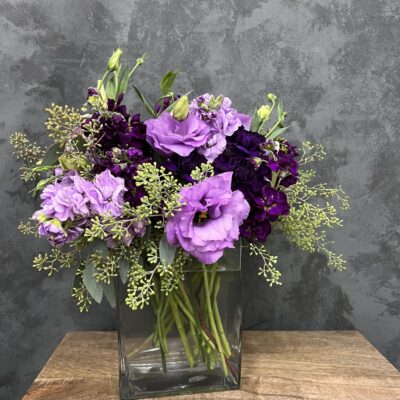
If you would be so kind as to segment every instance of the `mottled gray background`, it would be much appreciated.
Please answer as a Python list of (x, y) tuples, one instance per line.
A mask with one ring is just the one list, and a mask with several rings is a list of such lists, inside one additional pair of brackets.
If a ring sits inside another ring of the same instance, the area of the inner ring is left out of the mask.
[(145, 92), (155, 97), (159, 76), (169, 68), (180, 68), (179, 87), (199, 93), (207, 91), (229, 95), (240, 110), (251, 111), (268, 90), (283, 96), (292, 126), (290, 138), (296, 142), (308, 138), (326, 144), (330, 156), (321, 166), (321, 176), (332, 185), (341, 184), (350, 195), (352, 208), (346, 217), (344, 228), (335, 234), (336, 247), (348, 260), (348, 270), (340, 273), (329, 270), (323, 257), (305, 255), (275, 240), (272, 245), (284, 273), (284, 287), (269, 289), (257, 278), (255, 261), (246, 260), (245, 277), (246, 290), (244, 325), (256, 329), (358, 329), (395, 365), (400, 366), (399, 227), (400, 172), (399, 153), (399, 72), (400, 4), (398, 0), (309, 0), (151, 1), (74, 0), (12, 1), (0, 0), (0, 149), (1, 178), (0, 380), (0, 399), (19, 399), (66, 332), (81, 329), (114, 329), (114, 313), (105, 305), (95, 307), (90, 314), (80, 315), (70, 297), (71, 272), (61, 273), (51, 280), (31, 268), (31, 259), (36, 250), (46, 248), (43, 243), (21, 237), (16, 228), (17, 222), (31, 215), (35, 205), (18, 178), (18, 166), (11, 156), (7, 138), (14, 130), (24, 130), (41, 142), (46, 143), (43, 109), (52, 102), (80, 105), (87, 86), (95, 84), (112, 49), (121, 44), (132, 59), (147, 51), (151, 58), (138, 76)]

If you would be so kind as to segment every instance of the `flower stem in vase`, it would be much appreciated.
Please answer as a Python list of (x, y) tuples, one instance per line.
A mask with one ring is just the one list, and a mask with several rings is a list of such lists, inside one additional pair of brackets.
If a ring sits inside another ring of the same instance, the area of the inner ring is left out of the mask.
[(170, 305), (177, 329), (181, 338), (185, 353), (190, 367), (193, 367), (194, 363), (194, 359), (189, 343), (188, 338), (186, 334), (185, 329), (183, 325), (181, 317), (179, 313), (177, 304), (175, 298), (175, 294), (176, 293), (172, 292), (169, 294), (170, 300)]
[[(220, 357), (223, 370), (226, 377), (228, 375), (228, 371), (225, 359), (225, 355), (223, 351), (221, 340), (217, 329), (214, 317), (213, 310), (211, 303), (210, 284), (208, 280), (208, 273), (206, 268), (204, 264), (202, 264), (203, 275), (205, 294), (205, 298), (207, 310), (207, 314), (210, 322), (212, 332), (215, 339)], [(212, 282), (214, 281), (211, 276)], [(212, 273), (215, 274), (215, 271)]]
[(217, 327), (221, 340), (225, 355), (228, 359), (231, 355), (231, 351), (230, 346), (226, 337), (219, 311), (218, 303), (217, 302), (217, 298), (220, 286), (220, 277), (218, 274), (215, 279), (215, 286), (213, 296), (213, 306), (214, 316), (216, 321)]

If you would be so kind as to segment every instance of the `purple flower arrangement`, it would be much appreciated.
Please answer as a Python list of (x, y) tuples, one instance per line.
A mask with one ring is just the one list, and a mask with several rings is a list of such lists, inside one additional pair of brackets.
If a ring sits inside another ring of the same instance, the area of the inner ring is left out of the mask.
[[(21, 231), (47, 238), (54, 251), (35, 257), (34, 266), (51, 274), (58, 268), (76, 267), (73, 294), (81, 310), (86, 310), (93, 300), (100, 302), (104, 294), (109, 300), (118, 276), (127, 288), (126, 304), (134, 310), (153, 304), (167, 304), (156, 334), (161, 350), (166, 328), (187, 298), (184, 269), (195, 262), (204, 271), (217, 271), (226, 251), (241, 245), (249, 248), (251, 253), (261, 257), (262, 263), (259, 272), (270, 285), (279, 283), (280, 272), (275, 268), (276, 258), (267, 251), (269, 235), (276, 230), (301, 249), (326, 253), (329, 264), (341, 268), (345, 260), (325, 247), (325, 230), (341, 223), (334, 206), (327, 200), (335, 197), (346, 209), (347, 201), (341, 189), (330, 189), (324, 184), (311, 185), (316, 171), (301, 169), (306, 163), (320, 159), (324, 153), (322, 148), (306, 142), (299, 149), (283, 137), (286, 113), (276, 95), (268, 94), (266, 102), (249, 115), (238, 111), (227, 96), (206, 93), (189, 99), (188, 94), (174, 93), (173, 87), (177, 74), (171, 70), (161, 79), (159, 100), (152, 102), (130, 81), (144, 60), (141, 56), (132, 67), (121, 62), (122, 51), (118, 49), (109, 60), (105, 73), (95, 88), (89, 88), (86, 101), (80, 110), (52, 105), (46, 125), (53, 143), (47, 150), (30, 143), (25, 134), (17, 133), (10, 137), (17, 157), (24, 159), (22, 178), (26, 181), (37, 180), (32, 193), (40, 193), (40, 207), (31, 218), (32, 223), (21, 224)], [(218, 347), (225, 339), (217, 310), (206, 309), (204, 319), (192, 306), (180, 310), (187, 318), (187, 328), (195, 320), (201, 328), (202, 340), (196, 345), (211, 366), (219, 356), (225, 375), (229, 373), (229, 344), (225, 343), (225, 351)], [(150, 117), (144, 119), (139, 113), (129, 113), (123, 99), (131, 85)], [(194, 363), (186, 338), (182, 336), (189, 365)], [(203, 324), (212, 320), (220, 327), (218, 332)], [(178, 318), (175, 322), (181, 335), (185, 335)], [(204, 275), (194, 279), (197, 284), (208, 278)], [(175, 296), (182, 301), (173, 306)], [(318, 196), (326, 203), (313, 201)], [(213, 283), (203, 281), (206, 288)]]

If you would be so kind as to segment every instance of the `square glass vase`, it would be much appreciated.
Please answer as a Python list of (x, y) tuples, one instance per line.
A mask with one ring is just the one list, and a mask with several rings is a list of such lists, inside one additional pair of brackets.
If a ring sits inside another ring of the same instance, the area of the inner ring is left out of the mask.
[(123, 400), (172, 395), (237, 389), (240, 385), (242, 300), (241, 295), (241, 246), (239, 243), (235, 248), (227, 250), (217, 264), (203, 266), (194, 260), (184, 267), (183, 274), (184, 278), (169, 294), (159, 290), (161, 283), (157, 284), (159, 277), (155, 277), (154, 295), (150, 304), (142, 309), (133, 311), (126, 305), (127, 285), (118, 284), (117, 295), (120, 389), (120, 396)]

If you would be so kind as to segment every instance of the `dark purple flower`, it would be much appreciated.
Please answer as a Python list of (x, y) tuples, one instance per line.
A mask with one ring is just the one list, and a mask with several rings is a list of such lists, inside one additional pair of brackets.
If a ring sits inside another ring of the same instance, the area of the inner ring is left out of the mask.
[(187, 157), (181, 157), (175, 154), (165, 160), (162, 165), (170, 171), (177, 177), (181, 179), (185, 182), (193, 183), (194, 182), (191, 177), (191, 173), (194, 169), (202, 164), (207, 162), (204, 156), (197, 153), (193, 153)]
[(254, 132), (250, 132), (240, 127), (233, 135), (227, 138), (227, 146), (225, 150), (213, 163), (216, 173), (233, 171), (233, 189), (238, 189), (243, 193), (251, 208), (249, 216), (241, 228), (242, 235), (249, 239), (254, 239), (263, 242), (271, 231), (271, 222), (275, 221), (279, 216), (288, 214), (289, 208), (286, 197), (284, 193), (271, 187), (272, 173), (279, 173), (280, 185), (286, 187), (296, 183), (298, 174), (298, 164), (296, 160), (297, 153), (296, 148), (286, 141), (272, 142), (266, 142), (264, 137)]
[(87, 97), (89, 98), (91, 96), (97, 96), (98, 94), (98, 90), (96, 88), (90, 87), (89, 87), (87, 91)]
[(146, 127), (140, 120), (140, 114), (135, 114), (131, 116), (127, 113), (126, 105), (122, 104), (123, 96), (122, 93), (117, 100), (109, 99), (107, 103), (108, 107), (108, 111), (102, 114), (96, 112), (85, 122), (84, 126), (92, 123), (96, 126), (100, 125), (98, 136), (98, 140), (101, 147), (96, 154), (90, 154), (90, 161), (94, 163), (93, 173), (98, 174), (106, 170), (110, 170), (114, 176), (123, 178), (125, 182), (125, 186), (127, 190), (124, 195), (124, 200), (130, 203), (134, 206), (138, 205), (145, 192), (142, 187), (137, 187), (134, 178), (138, 165), (151, 160), (152, 150), (146, 140)]
[(98, 141), (103, 151), (110, 150), (115, 147), (122, 149), (127, 149), (131, 147), (148, 150), (145, 138), (146, 134), (146, 127), (140, 120), (140, 114), (131, 115), (127, 113), (126, 105), (122, 104), (123, 94), (120, 94), (117, 100), (108, 99), (107, 104), (108, 108), (106, 113), (102, 114), (95, 112), (91, 117), (87, 119), (82, 127), (85, 132), (85, 125), (91, 125), (100, 126), (98, 134)]

